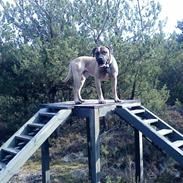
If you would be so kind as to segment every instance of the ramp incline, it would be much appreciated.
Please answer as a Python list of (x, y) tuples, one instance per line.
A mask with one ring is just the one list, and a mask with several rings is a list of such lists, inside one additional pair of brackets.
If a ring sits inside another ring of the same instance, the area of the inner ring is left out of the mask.
[(6, 183), (14, 174), (18, 172), (21, 167), (47, 139), (55, 130), (59, 125), (63, 124), (70, 115), (72, 110), (70, 109), (63, 109), (56, 111), (52, 111), (51, 112), (49, 108), (42, 108), (13, 135), (0, 149), (0, 183)]
[(132, 126), (138, 130), (150, 141), (161, 149), (168, 154), (182, 165), (183, 165), (183, 135), (176, 130), (154, 114), (144, 107), (140, 105), (133, 105), (129, 106), (118, 106), (115, 111), (117, 115), (118, 115), (128, 123)]

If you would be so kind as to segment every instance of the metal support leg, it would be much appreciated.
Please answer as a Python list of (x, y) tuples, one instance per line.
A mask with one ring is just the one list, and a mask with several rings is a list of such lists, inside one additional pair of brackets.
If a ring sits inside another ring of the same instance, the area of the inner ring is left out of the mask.
[(99, 113), (98, 109), (90, 109), (90, 113), (87, 121), (89, 126), (89, 131), (88, 129), (89, 135), (88, 133), (89, 145), (89, 165), (90, 163), (89, 168), (91, 170), (89, 170), (91, 178), (91, 183), (100, 183), (100, 151), (99, 134)]
[(135, 135), (135, 158), (136, 174), (136, 183), (143, 183), (143, 142), (142, 133), (136, 129), (134, 129)]
[(104, 116), (102, 117), (101, 118), (101, 122), (103, 129), (102, 127), (102, 132), (106, 131), (108, 129), (108, 125), (106, 121), (106, 117)]
[(86, 118), (86, 122), (87, 132), (87, 138), (88, 152), (88, 162), (89, 174), (89, 178), (91, 181), (91, 156), (90, 158), (91, 152), (90, 154), (91, 148), (90, 133), (90, 129), (89, 122), (90, 124), (89, 118)]
[(49, 144), (48, 140), (46, 140), (41, 147), (42, 164), (42, 183), (51, 183), (50, 179), (50, 175), (49, 160), (50, 160), (49, 155)]

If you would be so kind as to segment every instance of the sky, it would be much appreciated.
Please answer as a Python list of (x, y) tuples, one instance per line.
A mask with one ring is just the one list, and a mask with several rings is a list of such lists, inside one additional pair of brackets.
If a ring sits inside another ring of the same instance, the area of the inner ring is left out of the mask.
[(176, 31), (177, 33), (178, 29), (176, 29), (177, 21), (179, 20), (183, 20), (183, 13), (182, 9), (183, 5), (183, 0), (156, 0), (159, 1), (162, 6), (162, 10), (160, 16), (162, 18), (166, 18), (166, 17), (168, 18), (166, 26), (164, 30), (167, 32), (171, 32)]
[[(159, 1), (162, 6), (162, 10), (160, 15), (160, 19), (164, 19), (167, 18), (167, 23), (165, 29), (164, 27), (164, 31), (168, 33), (172, 33), (174, 31), (178, 32), (178, 29), (176, 29), (177, 21), (179, 20), (183, 20), (183, 13), (182, 9), (183, 5), (183, 0), (157, 0), (155, 1)], [(5, 2), (7, 1), (11, 3), (17, 0), (2, 0)]]

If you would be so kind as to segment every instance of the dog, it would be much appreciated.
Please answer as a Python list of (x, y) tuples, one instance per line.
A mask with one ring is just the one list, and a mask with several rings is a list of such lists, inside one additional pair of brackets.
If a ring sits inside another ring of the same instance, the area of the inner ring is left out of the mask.
[(95, 80), (96, 89), (99, 100), (99, 103), (102, 104), (106, 103), (104, 99), (101, 87), (101, 81), (111, 79), (112, 85), (112, 91), (115, 103), (116, 102), (120, 102), (120, 99), (118, 98), (117, 91), (117, 86), (118, 66), (116, 60), (112, 54), (109, 48), (105, 46), (101, 46), (97, 47), (92, 50), (93, 56), (94, 57), (88, 56), (82, 56), (74, 59), (70, 61), (68, 74), (67, 75), (64, 81), (65, 82), (66, 82), (72, 77), (73, 77), (74, 85), (74, 98), (75, 104), (80, 104), (84, 102), (84, 101), (81, 96), (81, 90), (84, 84), (87, 77), (89, 76), (93, 76)]

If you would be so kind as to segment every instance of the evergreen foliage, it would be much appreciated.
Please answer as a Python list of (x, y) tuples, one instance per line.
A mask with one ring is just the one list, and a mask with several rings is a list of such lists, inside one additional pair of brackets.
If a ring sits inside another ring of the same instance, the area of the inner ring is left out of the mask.
[[(61, 0), (18, 0), (13, 4), (6, 3), (1, 0), (0, 3), (0, 103), (0, 124), (5, 128), (8, 135), (10, 135), (38, 109), (41, 103), (65, 101), (66, 100), (72, 100), (72, 84), (62, 84), (62, 79), (66, 76), (69, 60), (81, 55), (91, 55), (91, 51), (93, 47), (100, 44), (109, 46), (113, 49), (113, 53), (117, 60), (119, 67), (118, 89), (119, 95), (122, 99), (127, 99), (140, 98), (144, 104), (155, 111), (160, 111), (167, 101), (173, 104), (176, 100), (183, 104), (183, 66), (182, 43), (178, 41), (176, 35), (167, 38), (162, 31), (165, 22), (158, 19), (161, 8), (159, 4), (151, 0), (145, 2), (138, 0), (136, 2), (124, 0), (103, 0), (99, 1), (93, 0), (75, 0), (71, 1)], [(92, 79), (86, 81), (86, 86), (83, 92), (83, 98), (96, 98), (96, 93), (94, 83)], [(110, 83), (106, 82), (103, 87), (104, 93), (106, 98), (110, 98)]]

